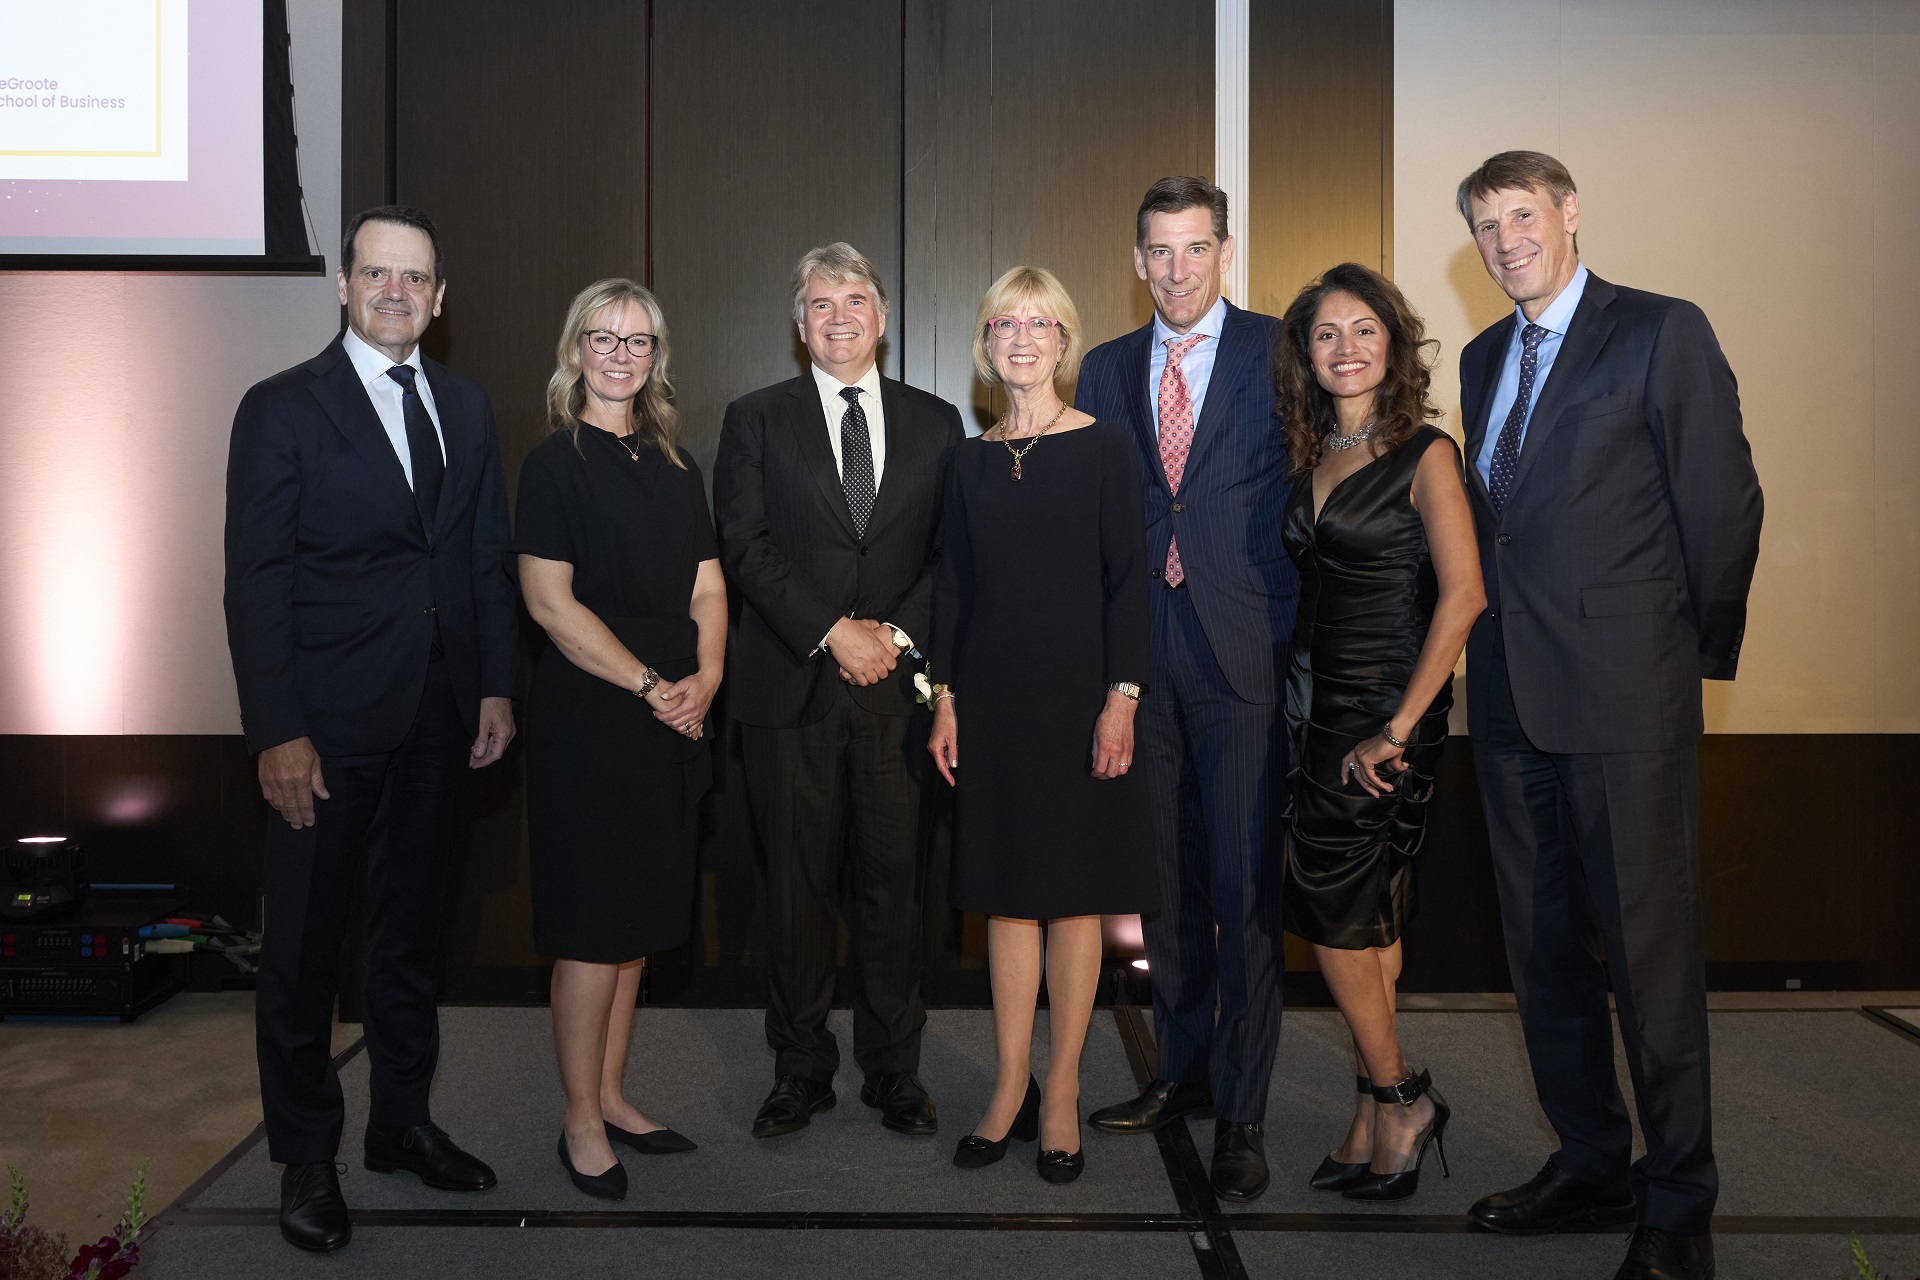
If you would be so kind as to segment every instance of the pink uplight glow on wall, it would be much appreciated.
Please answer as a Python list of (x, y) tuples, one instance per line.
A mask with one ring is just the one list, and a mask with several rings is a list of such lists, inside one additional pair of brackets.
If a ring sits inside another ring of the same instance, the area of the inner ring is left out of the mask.
[(0, 352), (0, 586), (7, 622), (0, 644), (0, 687), (11, 712), (7, 731), (45, 734), (117, 734), (123, 732), (123, 645), (131, 531), (126, 526), (130, 406), (124, 359), (114, 348), (114, 326), (121, 317), (121, 283), (117, 277), (67, 277), (55, 286), (60, 306), (8, 310)]

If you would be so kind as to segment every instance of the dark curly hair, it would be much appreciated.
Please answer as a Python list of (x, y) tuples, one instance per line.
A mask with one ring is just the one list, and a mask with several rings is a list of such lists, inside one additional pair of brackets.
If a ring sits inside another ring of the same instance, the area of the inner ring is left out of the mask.
[(1312, 327), (1323, 300), (1336, 293), (1352, 294), (1373, 311), (1385, 327), (1388, 342), (1386, 376), (1374, 392), (1376, 426), (1371, 440), (1383, 451), (1396, 450), (1423, 424), (1442, 415), (1429, 398), (1431, 349), (1437, 351), (1438, 341), (1424, 337), (1424, 323), (1392, 281), (1363, 265), (1347, 262), (1330, 269), (1300, 292), (1282, 318), (1273, 356), (1273, 378), (1290, 460), (1290, 474), (1310, 473), (1322, 458), (1325, 439), (1338, 426), (1333, 397), (1317, 380), (1309, 350)]

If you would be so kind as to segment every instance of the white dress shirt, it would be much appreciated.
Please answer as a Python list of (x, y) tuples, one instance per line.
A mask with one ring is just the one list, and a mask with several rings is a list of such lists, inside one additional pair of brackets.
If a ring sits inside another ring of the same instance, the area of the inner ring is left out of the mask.
[(1188, 386), (1195, 426), (1199, 421), (1223, 329), (1227, 305), (1225, 298), (1218, 298), (1209, 310), (1185, 335), (1177, 334), (1155, 313), (1152, 324), (1148, 393), (1153, 427), (1157, 437), (1159, 417), (1158, 395), (1168, 353), (1166, 342), (1185, 336), (1202, 335), (1209, 340), (1196, 343), (1182, 358), (1180, 368)]
[[(861, 393), (859, 400), (867, 421), (874, 475), (876, 498), (884, 473), (886, 454), (885, 422), (880, 393), (881, 381), (876, 362), (861, 379), (849, 385), (816, 365), (810, 366), (820, 396), (836, 467), (844, 480), (844, 461), (842, 452), (841, 423), (850, 405), (840, 392), (850, 385), (858, 388)], [(903, 652), (913, 649), (912, 638), (898, 628), (893, 628), (897, 645)], [(824, 636), (813, 652), (817, 654), (827, 646)]]
[(855, 383), (847, 384), (813, 364), (811, 369), (821, 400), (837, 470), (844, 476), (842, 453), (841, 423), (850, 405), (840, 392), (849, 384), (861, 391), (860, 403), (867, 421), (869, 441), (871, 447), (876, 496), (883, 477), (886, 455), (886, 440), (884, 414), (881, 402), (881, 379), (876, 363)]
[[(377, 415), (395, 451), (410, 488), (413, 484), (411, 456), (404, 419), (404, 388), (386, 372), (397, 364), (388, 355), (372, 346), (349, 328), (343, 338), (343, 346), (367, 392)], [(417, 344), (404, 363), (416, 370), (415, 386), (436, 434), (444, 462), (445, 443), (432, 393)]]

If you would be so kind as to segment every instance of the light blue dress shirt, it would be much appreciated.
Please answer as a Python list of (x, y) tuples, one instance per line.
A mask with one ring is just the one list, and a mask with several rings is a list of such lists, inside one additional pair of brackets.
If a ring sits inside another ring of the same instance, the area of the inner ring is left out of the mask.
[(1166, 342), (1183, 336), (1204, 335), (1208, 340), (1195, 344), (1181, 360), (1180, 367), (1188, 385), (1195, 424), (1197, 428), (1218, 349), (1227, 307), (1225, 299), (1221, 297), (1186, 335), (1176, 334), (1156, 312), (1152, 324), (1152, 341), (1150, 354), (1148, 390), (1152, 425), (1157, 437), (1159, 418), (1159, 389), (1167, 358)]
[(1483, 481), (1490, 485), (1490, 468), (1497, 441), (1518, 392), (1525, 325), (1532, 323), (1548, 330), (1538, 349), (1532, 400), (1523, 419), (1519, 444), (1523, 446), (1532, 414), (1544, 391), (1555, 360), (1589, 277), (1588, 269), (1581, 263), (1569, 284), (1549, 305), (1537, 320), (1529, 322), (1516, 304), (1516, 322), (1504, 360), (1503, 368), (1490, 402), (1486, 434), (1474, 464)]

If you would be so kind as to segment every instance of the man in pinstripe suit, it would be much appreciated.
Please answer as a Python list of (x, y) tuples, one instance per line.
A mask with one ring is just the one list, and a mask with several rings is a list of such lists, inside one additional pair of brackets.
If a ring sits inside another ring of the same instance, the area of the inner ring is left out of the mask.
[(1141, 704), (1141, 735), (1156, 831), (1161, 888), (1159, 910), (1144, 922), (1153, 986), (1159, 1076), (1140, 1097), (1094, 1112), (1089, 1123), (1109, 1133), (1144, 1133), (1211, 1107), (1216, 1117), (1211, 1179), (1217, 1194), (1237, 1201), (1259, 1197), (1268, 1184), (1262, 1127), (1282, 1008), (1279, 822), (1286, 776), (1282, 676), (1298, 595), (1298, 579), (1280, 539), (1289, 482), (1287, 457), (1275, 413), (1270, 361), (1278, 320), (1234, 307), (1219, 295), (1233, 253), (1224, 192), (1201, 177), (1168, 177), (1150, 187), (1137, 213), (1135, 268), (1152, 294), (1156, 315), (1147, 326), (1089, 351), (1082, 368), (1075, 406), (1101, 419), (1131, 423), (1144, 463), (1149, 558), (1154, 564), (1152, 682)]

